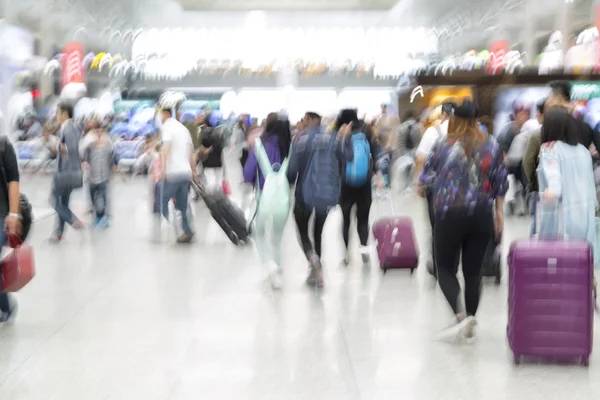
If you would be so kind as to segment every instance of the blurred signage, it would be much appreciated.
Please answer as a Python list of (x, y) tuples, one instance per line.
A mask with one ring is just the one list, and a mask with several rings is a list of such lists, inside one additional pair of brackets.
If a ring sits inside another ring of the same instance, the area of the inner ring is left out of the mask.
[(571, 100), (587, 100), (600, 97), (600, 83), (592, 82), (579, 82), (571, 84)]
[(64, 46), (62, 61), (62, 84), (63, 88), (70, 83), (85, 83), (85, 76), (82, 63), (84, 52), (83, 44), (80, 42), (69, 42)]
[(422, 86), (416, 86), (418, 87), (414, 88), (411, 94), (410, 99), (410, 103), (413, 103), (416, 96), (419, 95), (422, 97), (424, 97), (424, 93), (423, 88)]

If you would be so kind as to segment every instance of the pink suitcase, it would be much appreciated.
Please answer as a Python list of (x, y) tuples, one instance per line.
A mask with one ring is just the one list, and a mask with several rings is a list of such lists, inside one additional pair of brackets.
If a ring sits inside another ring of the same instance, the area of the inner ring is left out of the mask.
[[(417, 242), (415, 236), (412, 220), (407, 217), (392, 217), (390, 218), (381, 218), (373, 224), (372, 231), (377, 245), (377, 249), (380, 266), (384, 273), (389, 269), (410, 269), (412, 274), (419, 264), (419, 254)], [(390, 201), (392, 204), (392, 213), (394, 213), (393, 208), (393, 202), (390, 195)]]
[(587, 366), (592, 349), (593, 325), (593, 257), (591, 245), (585, 240), (567, 240), (534, 239), (516, 241), (511, 246), (508, 258), (509, 274), (508, 317), (507, 335), (514, 357), (514, 362), (519, 365), (521, 356), (531, 356), (557, 359), (566, 358), (580, 358), (582, 365)]

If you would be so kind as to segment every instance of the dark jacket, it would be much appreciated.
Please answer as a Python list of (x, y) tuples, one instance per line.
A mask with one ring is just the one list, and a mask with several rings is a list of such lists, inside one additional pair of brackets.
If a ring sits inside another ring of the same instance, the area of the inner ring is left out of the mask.
[[(302, 196), (301, 191), (306, 173), (310, 164), (312, 152), (314, 148), (324, 148), (330, 145), (331, 136), (322, 132), (320, 126), (306, 131), (293, 146), (287, 175), (290, 183), (296, 182), (296, 187), (295, 194), (298, 199)], [(345, 163), (353, 160), (353, 150), (350, 141), (350, 136), (344, 139), (336, 138), (336, 156), (338, 160), (340, 168), (340, 176)]]
[(0, 160), (3, 177), (3, 184), (0, 185), (0, 217), (5, 217), (9, 214), (8, 191), (8, 184), (12, 182), (19, 182), (20, 177), (17, 157), (13, 146), (8, 139), (2, 139), (6, 141), (3, 146), (5, 151), (0, 152), (2, 156)]
[(212, 147), (212, 151), (211, 151), (206, 159), (202, 161), (204, 168), (220, 168), (223, 166), (222, 159), (222, 154), (224, 146), (224, 139), (218, 131), (218, 128), (208, 128), (203, 131), (203, 136), (201, 141), (201, 145), (207, 149)]
[(523, 171), (529, 184), (528, 190), (532, 192), (537, 192), (538, 190), (537, 170), (540, 150), (541, 146), (541, 137), (540, 132), (534, 132), (530, 137), (528, 141), (527, 146), (523, 160)]
[(499, 147), (500, 151), (505, 154), (509, 151), (512, 142), (518, 133), (515, 127), (515, 122), (510, 122), (504, 126), (500, 132), (497, 136), (497, 140)]

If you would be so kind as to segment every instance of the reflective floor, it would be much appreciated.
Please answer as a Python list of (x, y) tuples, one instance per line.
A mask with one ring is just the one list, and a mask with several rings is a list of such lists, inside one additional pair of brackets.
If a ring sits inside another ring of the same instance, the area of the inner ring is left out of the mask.
[[(263, 283), (264, 272), (252, 248), (234, 248), (199, 204), (194, 222), (198, 233), (195, 244), (185, 247), (173, 245), (167, 228), (162, 245), (149, 242), (148, 186), (145, 179), (113, 183), (112, 192), (113, 225), (109, 230), (82, 235), (69, 231), (63, 244), (54, 247), (45, 242), (54, 224), (47, 204), (49, 178), (25, 175), (22, 189), (33, 201), (38, 217), (30, 242), (36, 248), (37, 276), (19, 295), (20, 308), (15, 324), (0, 326), (0, 400), (56, 400), (311, 399), (495, 400), (536, 399), (553, 400), (598, 399), (600, 395), (600, 356), (593, 354), (590, 367), (525, 364), (515, 368), (506, 341), (506, 281), (499, 286), (486, 282), (479, 315), (480, 339), (470, 346), (453, 346), (433, 340), (436, 332), (450, 323), (451, 313), (440, 292), (421, 267), (417, 272), (391, 271), (383, 277), (375, 263), (365, 268), (359, 260), (356, 234), (353, 238), (352, 265), (342, 268), (341, 214), (336, 211), (328, 219), (324, 241), (326, 288), (319, 293), (303, 285), (307, 270), (290, 220), (285, 241), (285, 289), (280, 293), (271, 292)], [(413, 217), (421, 244), (427, 243), (424, 205), (414, 197), (396, 198), (396, 211)], [(528, 236), (528, 220), (507, 220), (506, 239)], [(83, 214), (87, 199), (80, 190), (73, 200), (73, 208)], [(377, 219), (377, 209), (374, 205), (372, 218)], [(383, 203), (382, 212), (390, 209)]]

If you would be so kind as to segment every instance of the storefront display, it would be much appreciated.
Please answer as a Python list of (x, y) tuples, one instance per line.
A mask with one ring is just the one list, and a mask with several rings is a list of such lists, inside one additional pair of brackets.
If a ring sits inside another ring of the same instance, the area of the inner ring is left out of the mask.
[(600, 124), (600, 83), (596, 82), (573, 82), (571, 86), (571, 103), (573, 108), (577, 110), (577, 116), (581, 118), (594, 129), (598, 129)]

